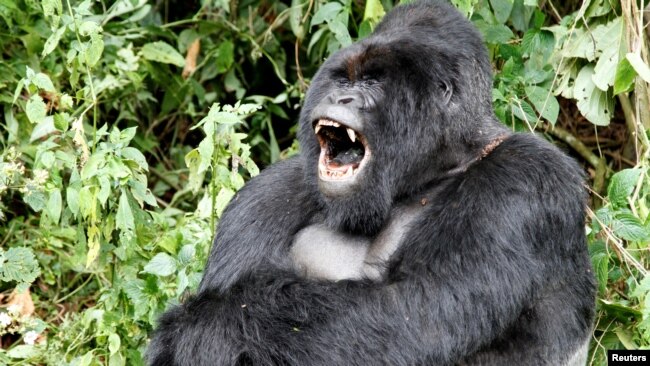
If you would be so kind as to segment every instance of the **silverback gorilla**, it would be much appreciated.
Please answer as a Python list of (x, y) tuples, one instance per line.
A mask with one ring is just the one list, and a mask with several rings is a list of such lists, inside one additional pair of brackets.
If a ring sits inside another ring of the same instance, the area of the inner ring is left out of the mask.
[(584, 237), (585, 194), (580, 166), (552, 145), (532, 135), (511, 133), (492, 115), (491, 66), (482, 40), (474, 27), (450, 5), (440, 1), (423, 1), (397, 7), (384, 18), (371, 36), (332, 55), (314, 77), (301, 112), (299, 136), (301, 155), (272, 165), (247, 183), (224, 212), (198, 294), (163, 315), (148, 350), (149, 365), (548, 365), (584, 365), (594, 312), (594, 283)]

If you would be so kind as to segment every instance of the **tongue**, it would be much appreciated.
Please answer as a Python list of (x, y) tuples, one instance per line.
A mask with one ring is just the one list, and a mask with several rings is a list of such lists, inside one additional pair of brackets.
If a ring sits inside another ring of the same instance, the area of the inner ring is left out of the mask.
[(352, 164), (357, 163), (362, 159), (363, 153), (363, 149), (352, 148), (340, 153), (331, 160), (328, 165), (334, 169), (338, 170), (339, 167), (343, 168), (340, 170), (347, 170), (347, 166)]

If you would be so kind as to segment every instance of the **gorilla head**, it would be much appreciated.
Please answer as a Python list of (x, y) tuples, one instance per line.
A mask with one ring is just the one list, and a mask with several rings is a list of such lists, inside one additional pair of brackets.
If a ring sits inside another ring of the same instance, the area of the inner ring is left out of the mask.
[(394, 201), (418, 192), (427, 184), (463, 168), (480, 154), (481, 149), (504, 130), (493, 117), (491, 102), (491, 68), (481, 37), (470, 23), (447, 3), (435, 1), (430, 3), (422, 2), (398, 7), (386, 16), (371, 36), (335, 53), (324, 64), (314, 78), (301, 113), (299, 139), (302, 146), (306, 180), (319, 190), (328, 225), (346, 232), (373, 235), (382, 226)]

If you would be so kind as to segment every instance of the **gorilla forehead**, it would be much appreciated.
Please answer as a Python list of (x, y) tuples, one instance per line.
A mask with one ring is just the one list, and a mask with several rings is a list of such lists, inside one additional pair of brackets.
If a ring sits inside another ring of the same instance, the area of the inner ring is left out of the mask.
[(360, 88), (368, 87), (374, 81), (390, 81), (392, 88), (408, 87), (408, 91), (419, 93), (428, 92), (439, 86), (435, 81), (445, 82), (454, 89), (455, 98), (471, 97), (475, 100), (481, 100), (480, 106), (484, 103), (491, 103), (491, 67), (487, 53), (481, 37), (475, 27), (448, 3), (440, 1), (423, 1), (397, 7), (386, 16), (369, 37), (337, 52), (327, 59), (313, 83), (346, 82)]

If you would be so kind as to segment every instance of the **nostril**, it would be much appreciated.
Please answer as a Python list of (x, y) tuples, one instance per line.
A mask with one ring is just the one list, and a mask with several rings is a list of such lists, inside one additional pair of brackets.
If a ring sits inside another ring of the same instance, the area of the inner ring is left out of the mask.
[(347, 104), (353, 101), (355, 99), (352, 97), (344, 97), (337, 100), (337, 104)]

